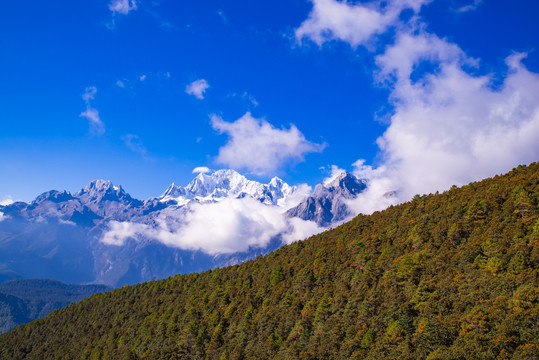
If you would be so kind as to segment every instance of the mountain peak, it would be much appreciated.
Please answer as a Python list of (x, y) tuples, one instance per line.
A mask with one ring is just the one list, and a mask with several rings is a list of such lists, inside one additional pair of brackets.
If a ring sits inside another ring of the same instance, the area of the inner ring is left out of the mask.
[(126, 193), (124, 189), (119, 185), (113, 185), (111, 181), (99, 179), (92, 181), (84, 188), (77, 192), (74, 196), (77, 197), (85, 202), (92, 202), (96, 201), (98, 202), (106, 200), (110, 201), (123, 202), (129, 202), (133, 201), (130, 195)]
[(366, 181), (359, 179), (354, 175), (348, 172), (343, 170), (343, 171), (324, 182), (324, 184), (319, 184), (316, 188), (314, 193), (321, 192), (325, 192), (326, 190), (330, 192), (338, 192), (346, 197), (354, 197), (366, 188)]
[(84, 188), (80, 190), (77, 194), (91, 194), (102, 193), (108, 191), (113, 185), (110, 180), (97, 179), (89, 182)]
[(37, 203), (41, 203), (45, 201), (51, 201), (57, 203), (70, 200), (74, 198), (73, 197), (70, 192), (69, 192), (65, 190), (63, 191), (52, 190), (43, 193), (37, 197), (36, 198), (33, 202), (37, 204)]
[(179, 205), (184, 205), (195, 198), (201, 201), (219, 201), (225, 198), (242, 198), (248, 196), (258, 200), (263, 203), (270, 205), (280, 205), (284, 198), (292, 194), (296, 189), (275, 176), (268, 184), (263, 184), (256, 181), (250, 180), (236, 171), (231, 169), (221, 169), (210, 173), (198, 173), (194, 179), (185, 187), (178, 186), (172, 183), (158, 200), (164, 202), (172, 201)]
[(322, 184), (318, 184), (312, 194), (305, 200), (294, 208), (290, 209), (286, 214), (290, 217), (298, 217), (307, 220), (311, 220), (322, 226), (328, 226), (333, 223), (341, 221), (353, 215), (346, 204), (346, 199), (353, 199), (366, 188), (366, 182), (358, 178), (345, 170), (333, 176)]
[(179, 196), (185, 195), (185, 190), (183, 187), (176, 185), (174, 181), (165, 191), (161, 197), (162, 198), (176, 198)]

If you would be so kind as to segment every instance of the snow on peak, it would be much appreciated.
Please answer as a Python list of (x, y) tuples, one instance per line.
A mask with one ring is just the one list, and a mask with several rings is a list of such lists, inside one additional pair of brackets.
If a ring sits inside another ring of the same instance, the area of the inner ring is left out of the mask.
[(200, 172), (185, 188), (172, 184), (158, 200), (166, 202), (173, 200), (179, 205), (183, 205), (193, 199), (200, 201), (219, 201), (226, 198), (241, 198), (249, 196), (262, 202), (269, 205), (280, 205), (283, 198), (290, 195), (295, 191), (295, 187), (290, 186), (280, 179), (276, 177), (271, 180), (269, 184), (263, 184), (255, 181), (249, 180), (244, 176), (233, 170), (229, 169), (223, 169), (208, 173)]
[(86, 193), (91, 194), (96, 193), (100, 193), (104, 192), (108, 190), (112, 187), (112, 183), (111, 182), (107, 180), (98, 179), (90, 182), (86, 185), (86, 187), (77, 193)]
[(113, 185), (110, 181), (106, 180), (99, 179), (91, 181), (84, 189), (82, 189), (73, 196), (80, 198), (83, 198), (87, 200), (96, 199), (100, 199), (113, 200), (117, 201), (121, 199), (130, 199), (130, 197), (124, 190), (121, 186), (117, 185)]

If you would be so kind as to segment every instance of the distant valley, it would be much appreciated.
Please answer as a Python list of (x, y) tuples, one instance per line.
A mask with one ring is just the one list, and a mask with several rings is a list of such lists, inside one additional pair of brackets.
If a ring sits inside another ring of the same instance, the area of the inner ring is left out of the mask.
[(101, 285), (70, 285), (62, 283), (58, 281), (45, 279), (21, 279), (5, 282), (0, 285), (0, 333), (7, 332), (19, 325), (24, 324), (47, 315), (51, 312), (64, 307), (73, 302), (77, 302), (94, 294), (112, 290), (112, 288)]

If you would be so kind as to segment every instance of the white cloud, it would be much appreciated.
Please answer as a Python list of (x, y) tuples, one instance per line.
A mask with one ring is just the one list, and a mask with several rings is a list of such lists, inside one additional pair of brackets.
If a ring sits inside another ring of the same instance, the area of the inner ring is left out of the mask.
[(3, 212), (0, 211), (0, 222), (4, 221), (7, 217), (8, 216), (5, 216)]
[(190, 95), (192, 95), (199, 99), (204, 99), (204, 94), (206, 90), (210, 87), (209, 83), (204, 79), (199, 79), (194, 81), (190, 84), (186, 86), (185, 92)]
[(386, 167), (382, 165), (377, 168), (365, 164), (365, 160), (361, 159), (353, 163), (353, 173), (357, 178), (367, 180), (367, 188), (354, 199), (344, 200), (354, 214), (369, 214), (375, 211), (383, 210), (389, 206), (401, 202), (397, 196), (395, 191), (396, 185), (394, 179), (388, 177)]
[[(378, 140), (380, 165), (374, 169), (360, 161), (355, 164), (355, 175), (369, 180), (368, 189), (355, 201), (350, 202), (350, 206), (358, 212), (369, 213), (396, 203), (409, 200), (413, 195), (444, 190), (455, 184), (461, 185), (505, 172), (519, 164), (525, 164), (538, 160), (539, 151), (539, 74), (531, 72), (521, 63), (526, 54), (513, 54), (506, 59), (507, 69), (500, 70), (500, 74), (479, 75), (481, 68), (479, 60), (471, 58), (457, 45), (421, 29), (428, 28), (416, 17), (414, 26), (405, 26), (395, 15), (409, 6), (417, 13), (424, 1), (390, 1), (385, 9), (379, 7), (381, 3), (356, 4), (326, 0), (315, 0), (310, 16), (296, 31), (297, 40), (307, 37), (320, 45), (329, 40), (344, 40), (354, 47), (365, 44), (370, 37), (386, 31), (391, 25), (395, 25), (396, 33), (394, 43), (388, 45), (375, 58), (377, 68), (375, 80), (390, 91), (389, 103), (394, 107), (388, 117), (390, 125)], [(465, 11), (479, 5), (481, 1), (474, 1)], [(362, 21), (368, 14), (371, 19)]]
[(319, 226), (313, 221), (306, 221), (296, 217), (292, 217), (294, 218), (287, 219), (289, 226), (287, 231), (282, 234), (283, 243), (290, 244), (296, 241), (305, 239), (311, 236), (322, 232), (326, 230), (326, 229)]
[[(539, 80), (539, 75), (528, 71), (521, 62), (522, 54), (513, 55), (507, 58), (508, 73), (499, 87), (493, 88), (492, 84), (494, 80), (492, 75), (479, 76), (471, 75), (463, 69), (471, 61), (463, 56), (444, 56), (455, 51), (455, 45), (437, 39), (437, 46), (430, 47), (427, 53), (438, 70), (422, 75), (419, 80), (412, 81), (413, 67), (397, 70), (392, 92), (394, 110), (389, 127), (378, 141), (388, 173), (400, 188), (404, 199), (408, 199), (415, 194), (447, 189), (454, 184), (460, 185), (507, 171), (519, 164), (535, 161), (539, 155)], [(423, 59), (415, 53), (409, 54), (408, 60), (401, 55), (407, 50), (401, 51), (404, 42), (398, 41), (377, 60), (386, 58), (391, 51), (400, 54), (401, 64), (408, 62), (416, 66)], [(382, 72), (395, 75), (393, 61), (378, 61)], [(433, 35), (418, 35), (413, 37), (408, 36), (408, 41), (422, 43)]]
[(227, 144), (220, 148), (216, 161), (236, 169), (246, 169), (252, 173), (260, 175), (272, 174), (286, 163), (303, 161), (305, 154), (313, 152), (321, 152), (325, 146), (307, 141), (302, 133), (292, 124), (289, 129), (277, 129), (264, 119), (254, 119), (248, 111), (244, 116), (232, 123), (227, 122), (214, 114), (211, 118), (211, 123), (214, 129), (229, 136), (229, 140)]
[(0, 201), (0, 206), (5, 206), (10, 205), (14, 203), (14, 200), (13, 200), (11, 195), (6, 195), (3, 200)]
[(409, 0), (375, 1), (364, 3), (351, 3), (346, 1), (326, 0), (311, 0), (313, 7), (307, 18), (295, 32), (296, 39), (301, 42), (302, 38), (307, 38), (321, 46), (325, 41), (340, 40), (348, 42), (353, 46), (364, 45), (370, 41), (373, 36), (383, 34), (391, 26), (398, 22), (400, 13), (406, 9), (412, 9), (417, 13), (423, 4), (430, 2), (430, 0)]
[[(465, 71), (466, 66), (475, 62), (467, 57), (454, 45), (428, 34), (412, 36), (405, 35), (405, 40), (400, 39), (383, 54), (377, 58), (381, 76), (391, 85), (391, 98), (394, 108), (389, 127), (377, 141), (383, 161), (379, 168), (373, 169), (362, 162), (356, 163), (356, 176), (370, 179), (368, 190), (350, 204), (355, 211), (366, 213), (382, 209), (388, 205), (410, 200), (413, 195), (445, 190), (454, 185), (461, 185), (508, 171), (517, 165), (536, 161), (539, 156), (539, 100), (539, 74), (530, 72), (521, 62), (525, 54), (514, 54), (506, 59), (508, 71), (500, 86), (493, 87), (493, 75), (475, 76)], [(426, 59), (437, 69), (422, 75), (417, 79), (412, 76), (418, 64)], [(425, 50), (418, 52), (412, 49), (418, 48)]]
[(98, 111), (90, 105), (90, 100), (93, 100), (97, 91), (96, 87), (92, 86), (86, 88), (84, 93), (82, 97), (86, 104), (86, 110), (79, 114), (80, 117), (85, 117), (89, 121), (90, 131), (92, 133), (95, 135), (101, 135), (105, 132), (105, 128), (104, 124), (101, 120)]
[(276, 236), (283, 234), (283, 240), (287, 243), (298, 240), (324, 230), (313, 223), (297, 219), (287, 220), (283, 214), (286, 208), (265, 205), (254, 199), (250, 198), (237, 199), (229, 198), (216, 203), (192, 204), (187, 213), (171, 213), (161, 214), (156, 220), (154, 226), (144, 224), (119, 222), (113, 221), (109, 223), (109, 228), (100, 241), (106, 244), (113, 245), (121, 245), (128, 239), (150, 238), (158, 241), (170, 247), (180, 248), (186, 250), (199, 250), (211, 255), (226, 254), (246, 251), (250, 248), (265, 247)]
[(212, 171), (207, 167), (195, 167), (192, 171), (193, 175), (195, 173), (199, 174), (197, 173), (207, 173)]
[(90, 100), (93, 100), (97, 91), (97, 88), (93, 86), (92, 86), (85, 88), (85, 92), (82, 96), (83, 100), (88, 104)]
[(141, 82), (145, 81), (147, 77), (148, 76), (144, 74), (140, 76), (139, 79)]
[(125, 82), (122, 80), (118, 80), (116, 83), (117, 86), (121, 88), (125, 88)]
[(470, 4), (464, 5), (456, 9), (457, 12), (467, 12), (476, 10), (483, 2), (483, 0), (471, 0)]
[(118, 13), (121, 14), (126, 15), (131, 11), (133, 11), (137, 9), (137, 2), (134, 0), (112, 0), (110, 4), (109, 3), (109, 8), (113, 13), (114, 14)]
[(104, 233), (101, 239), (102, 242), (108, 245), (114, 245), (118, 246), (123, 245), (126, 240), (130, 238), (134, 238), (138, 234), (143, 233), (150, 230), (149, 226), (145, 224), (133, 223), (128, 222), (110, 221), (108, 224), (108, 231)]
[(89, 122), (91, 132), (96, 135), (102, 135), (105, 131), (103, 122), (100, 120), (99, 113), (97, 110), (89, 106), (88, 106), (86, 110), (80, 113), (80, 117), (85, 117)]

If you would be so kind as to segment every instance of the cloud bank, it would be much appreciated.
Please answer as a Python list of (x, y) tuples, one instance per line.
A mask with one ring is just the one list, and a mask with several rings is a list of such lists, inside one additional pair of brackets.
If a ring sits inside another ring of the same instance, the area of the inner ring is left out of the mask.
[(282, 207), (265, 205), (254, 199), (250, 198), (237, 199), (229, 198), (216, 203), (198, 203), (190, 204), (187, 212), (180, 211), (163, 213), (157, 218), (154, 225), (112, 221), (108, 225), (108, 230), (103, 235), (101, 242), (110, 245), (122, 245), (126, 240), (153, 239), (171, 247), (194, 251), (200, 251), (212, 255), (227, 254), (247, 251), (251, 248), (258, 248), (267, 246), (274, 237), (281, 235), (282, 240), (287, 243), (299, 240), (324, 230), (312, 222), (296, 219), (287, 219), (283, 216), (286, 208)]
[(277, 129), (264, 119), (256, 119), (248, 112), (242, 118), (230, 123), (215, 115), (211, 116), (211, 125), (217, 132), (230, 136), (227, 144), (220, 148), (216, 161), (236, 169), (245, 169), (254, 174), (261, 175), (273, 174), (286, 163), (302, 162), (306, 154), (314, 152), (321, 152), (326, 144), (317, 144), (307, 141), (302, 133), (292, 124), (289, 129)]
[(381, 2), (372, 2), (367, 4), (342, 2), (331, 0), (314, 0), (312, 10), (307, 19), (296, 31), (297, 41), (307, 38), (320, 45), (325, 41), (336, 40), (345, 41), (353, 47), (366, 44), (368, 40), (387, 31), (391, 25), (397, 29), (393, 42), (385, 46), (382, 51), (372, 50), (376, 61), (375, 83), (390, 90), (389, 102), (392, 106), (387, 129), (377, 141), (380, 161), (376, 169), (360, 160), (354, 164), (354, 174), (369, 180), (368, 190), (349, 205), (357, 212), (367, 213), (385, 208), (389, 205), (409, 200), (413, 195), (445, 190), (454, 185), (461, 185), (505, 172), (517, 165), (537, 161), (539, 153), (539, 75), (528, 70), (522, 62), (526, 54), (512, 54), (506, 58), (506, 69), (502, 70), (501, 83), (494, 81), (500, 78), (499, 74), (476, 75), (481, 73), (480, 61), (469, 57), (459, 46), (424, 30), (425, 26), (416, 16), (404, 23), (396, 14), (409, 7), (417, 14), (427, 1), (388, 1), (384, 9)]

